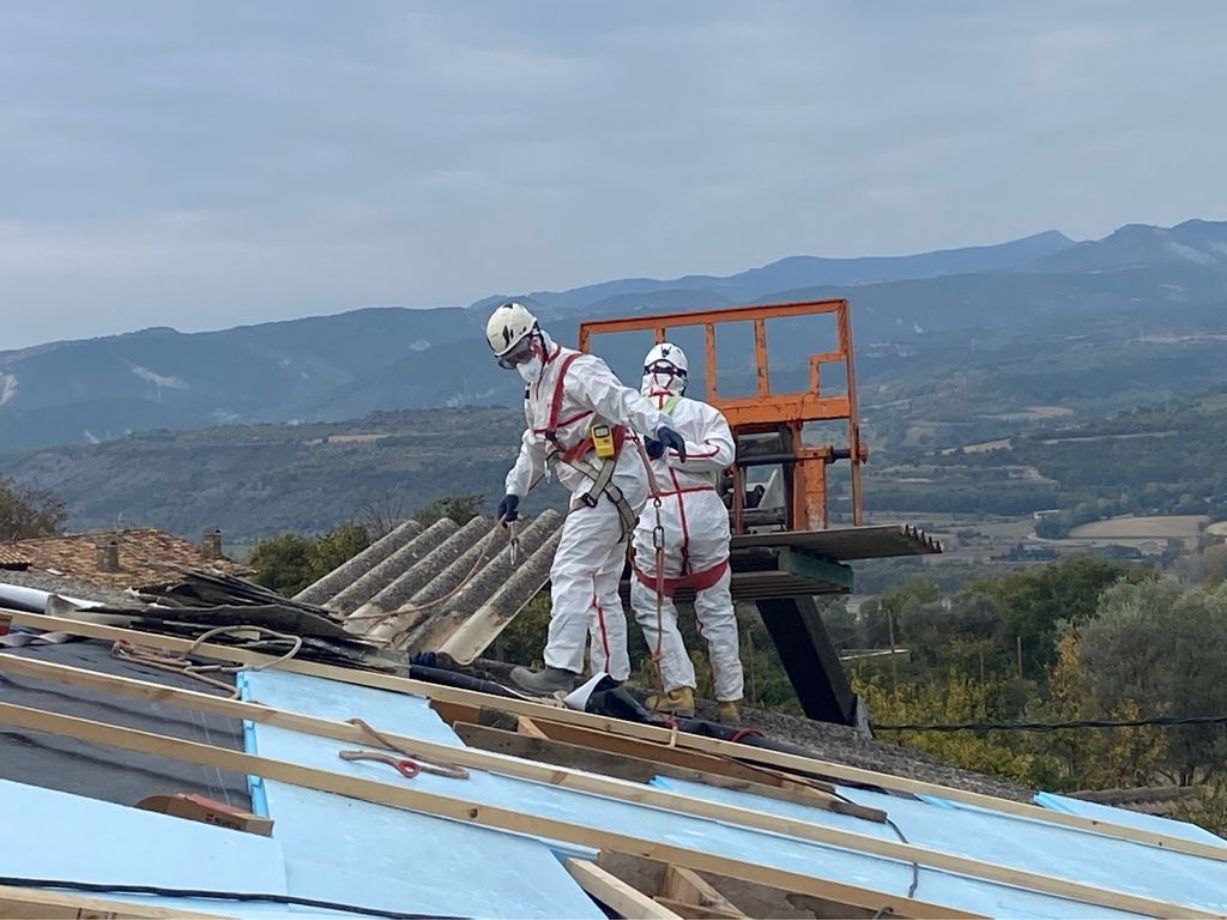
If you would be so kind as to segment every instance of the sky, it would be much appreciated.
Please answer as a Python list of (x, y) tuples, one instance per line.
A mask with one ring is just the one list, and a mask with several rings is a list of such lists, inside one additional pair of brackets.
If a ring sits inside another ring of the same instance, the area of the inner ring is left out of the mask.
[(1227, 218), (1227, 3), (1206, 2), (775, 2), (534, 0), (475, 2), (260, 0), (6, 0), (0, 4), (0, 349), (162, 326), (195, 331), (380, 305), (423, 307), (469, 303), (487, 295), (556, 290), (618, 277), (728, 274), (793, 254), (840, 256), (895, 254), (997, 242), (1053, 228), (1079, 239), (1101, 237), (1122, 224)]

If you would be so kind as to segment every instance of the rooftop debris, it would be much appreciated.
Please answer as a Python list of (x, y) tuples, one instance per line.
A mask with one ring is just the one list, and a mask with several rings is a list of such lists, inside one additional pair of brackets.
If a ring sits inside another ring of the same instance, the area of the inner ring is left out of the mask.
[[(490, 916), (606, 916), (990, 916), (1002, 913), (1060, 917), (1089, 910), (1099, 916), (1207, 916), (1227, 910), (1226, 843), (1186, 824), (1006, 786), (858, 736), (849, 728), (748, 712), (749, 732), (695, 718), (674, 723), (644, 709), (621, 687), (598, 684), (582, 711), (510, 692), (481, 653), (547, 581), (563, 517), (546, 511), (512, 536), (488, 517), (422, 527), (409, 521), (291, 600), (209, 563), (161, 561), (167, 580), (98, 604), (49, 595), (44, 613), (0, 612), (14, 640), (0, 658), (0, 740), (22, 756), (0, 757), (0, 785), (83, 831), (96, 821), (156, 843), (142, 862), (114, 852), (114, 871), (101, 875), (31, 822), (9, 822), (0, 834), (24, 834), (16, 895), (0, 890), (0, 906), (34, 904), (43, 894), (32, 880), (49, 877), (98, 883), (106, 899), (132, 900), (131, 884), (153, 885), (153, 906), (227, 916), (240, 914), (226, 892), (264, 890), (277, 908), (304, 902), (383, 913)], [(845, 559), (941, 551), (922, 533), (906, 526), (736, 538), (734, 548), (744, 591), (761, 600), (780, 590), (841, 590)], [(200, 805), (153, 815), (139, 803), (187, 800)], [(344, 826), (346, 845), (321, 858), (320, 841)], [(236, 837), (262, 840), (242, 860), (225, 844)], [(79, 894), (58, 892), (79, 910), (102, 909)], [(471, 884), (474, 864), (488, 867), (482, 885)], [(405, 840), (431, 840), (431, 847), (404, 848)], [(82, 772), (83, 756), (104, 767)]]
[[(123, 805), (90, 803), (89, 773), (77, 773), (79, 788), (48, 798), (54, 777), (2, 783), (11, 800), (32, 805), (0, 827), (18, 891), (0, 896), (25, 905), (43, 893), (21, 879), (56, 878), (97, 884), (90, 897), (134, 901), (131, 884), (153, 885), (140, 904), (226, 916), (257, 915), (256, 904), (226, 902), (234, 891), (266, 891), (282, 910), (305, 899), (389, 914), (540, 917), (616, 915), (872, 916), (887, 910), (898, 916), (1211, 916), (1227, 910), (1227, 843), (1185, 824), (1042, 794), (1034, 804), (841, 764), (786, 746), (725, 740), (519, 698), (499, 696), (377, 672), (205, 642), (194, 650), (203, 658), (243, 665), (233, 678), (242, 698), (187, 688), (158, 670), (117, 671), (107, 650), (117, 639), (174, 654), (191, 643), (176, 637), (36, 614), (13, 613), (10, 629), (52, 629), (77, 641), (0, 653), (0, 677), (41, 688), (35, 696), (0, 701), (0, 720), (10, 736), (40, 739), (40, 746), (84, 745), (98, 762), (122, 764), (137, 756), (247, 776), (251, 802), (229, 802), (213, 788), (192, 792), (273, 823), (273, 838), (135, 808), (147, 796), (185, 793), (161, 773), (147, 775), (151, 783)], [(183, 740), (171, 727), (205, 715), (232, 724), (243, 740), (238, 748)], [(113, 706), (152, 703), (166, 725), (135, 732), (115, 716)], [(106, 824), (115, 844), (103, 854), (78, 847), (94, 824)], [(388, 761), (435, 765), (436, 771), (395, 770), (364, 755), (381, 753)], [(345, 845), (321, 849), (320, 841), (344, 827)], [(187, 888), (212, 893), (206, 901), (183, 896)], [(77, 699), (94, 701), (88, 715), (72, 708)], [(66, 837), (45, 827), (50, 814), (57, 829), (80, 829)], [(473, 884), (472, 866), (483, 865), (481, 884)]]

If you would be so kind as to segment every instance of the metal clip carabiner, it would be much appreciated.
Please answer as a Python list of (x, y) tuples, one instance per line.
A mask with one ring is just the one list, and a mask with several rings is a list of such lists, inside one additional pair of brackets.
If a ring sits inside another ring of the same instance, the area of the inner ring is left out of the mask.
[(514, 567), (518, 565), (520, 553), (518, 529), (518, 521), (508, 522), (509, 543), (508, 552), (510, 565)]

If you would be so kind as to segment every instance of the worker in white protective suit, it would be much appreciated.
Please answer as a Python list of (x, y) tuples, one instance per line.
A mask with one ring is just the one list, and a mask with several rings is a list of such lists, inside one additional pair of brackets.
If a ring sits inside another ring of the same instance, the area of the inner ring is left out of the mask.
[(636, 435), (667, 445), (684, 457), (686, 446), (668, 416), (637, 391), (622, 384), (600, 358), (555, 344), (524, 305), (509, 301), (495, 310), (487, 325), (487, 339), (501, 367), (516, 370), (527, 386), (525, 397), (526, 428), (517, 461), (506, 479), (506, 494), (498, 506), (498, 517), (505, 524), (516, 521), (519, 502), (549, 471), (571, 492), (570, 508), (551, 570), (552, 609), (542, 672), (517, 667), (511, 674), (513, 682), (530, 693), (545, 695), (572, 691), (583, 668), (585, 642), (591, 628), (596, 640), (591, 657), (592, 670), (620, 681), (630, 676), (626, 621), (618, 591), (629, 544), (649, 491), (646, 466), (631, 438)]
[[(737, 723), (740, 719), (738, 704), (743, 694), (743, 670), (739, 655), (739, 632), (730, 591), (729, 551), (730, 532), (728, 511), (716, 490), (721, 475), (735, 461), (735, 441), (723, 413), (705, 402), (684, 397), (689, 366), (684, 351), (669, 342), (652, 347), (645, 359), (642, 391), (657, 409), (669, 415), (687, 444), (685, 454), (654, 444), (648, 445), (660, 499), (659, 524), (664, 533), (657, 535), (658, 518), (654, 503), (649, 504), (641, 516), (634, 538), (634, 575), (631, 588), (632, 608), (653, 653), (659, 644), (664, 697), (649, 699), (650, 708), (684, 717), (694, 715), (695, 672), (678, 627), (674, 593), (683, 586), (694, 590), (697, 627), (707, 646), (721, 722)], [(663, 578), (656, 562), (663, 561)]]

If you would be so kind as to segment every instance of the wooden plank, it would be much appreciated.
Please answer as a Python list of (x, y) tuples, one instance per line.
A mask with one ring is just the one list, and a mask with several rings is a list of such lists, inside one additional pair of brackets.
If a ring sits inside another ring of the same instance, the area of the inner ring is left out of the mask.
[(777, 771), (770, 771), (693, 751), (670, 747), (537, 719), (537, 724), (547, 737), (570, 745), (598, 750), (637, 760), (658, 763), (660, 774), (820, 808), (881, 823), (887, 819), (883, 811), (840, 799), (834, 795), (835, 788), (829, 784)]
[(0, 885), (0, 920), (92, 920), (174, 920), (178, 918), (206, 920), (210, 918), (217, 920), (224, 916), (159, 907), (153, 904), (129, 903), (122, 901), (58, 891)]
[(584, 746), (550, 740), (547, 736), (531, 737), (487, 726), (457, 721), (452, 727), (467, 746), (506, 755), (614, 777), (636, 783), (646, 783), (656, 776), (664, 776), (813, 807), (884, 823), (886, 812), (842, 801), (830, 794), (808, 787), (786, 788), (711, 774)]
[[(705, 872), (703, 878), (750, 917), (763, 918), (812, 916), (824, 920), (874, 920), (875, 911), (805, 895), (800, 895), (761, 885)], [(658, 861), (603, 850), (598, 855), (596, 863), (644, 892), (659, 892), (667, 865)], [(686, 909), (674, 907), (675, 911), (681, 913)]]
[(517, 729), (518, 733), (531, 737), (544, 739), (548, 737), (533, 721), (531, 718), (524, 716), (519, 716), (517, 720)]
[(666, 867), (659, 892), (659, 896), (703, 908), (711, 908), (736, 917), (745, 917), (739, 910), (703, 878), (691, 870), (672, 865)]
[[(1074, 882), (858, 834), (628, 784), (625, 800), (736, 824), (891, 859), (900, 860), (1083, 901), (1145, 914), (1149, 911), (1141, 905), (1160, 906), (1165, 910), (1187, 910), (1165, 902), (1111, 891), (1102, 891)], [(347, 781), (353, 778), (225, 750), (9, 704), (0, 704), (0, 722), (8, 721), (29, 729), (57, 733), (46, 725), (60, 725), (60, 733), (99, 743), (110, 743), (133, 750), (271, 778), (345, 794), (344, 790), (318, 786), (321, 777)], [(182, 694), (201, 697), (211, 703), (278, 717), (264, 720), (287, 727), (296, 720), (324, 721), (238, 701), (149, 685), (163, 691), (164, 701), (183, 699)], [(475, 759), (489, 761), (495, 757), (406, 738), (404, 743), (428, 756), (471, 765)], [(599, 793), (619, 781), (571, 773), (571, 783)], [(594, 846), (592, 835), (604, 832), (581, 828), (588, 836), (576, 840), (564, 834), (557, 839)], [(0, 655), (0, 668), (13, 663), (48, 665), (13, 656)], [(265, 763), (290, 773), (291, 777), (259, 771), (253, 764)], [(444, 803), (453, 811), (433, 811), (451, 817), (457, 800), (442, 796), (427, 796)], [(86, 672), (92, 680), (139, 682)], [(291, 776), (300, 774), (310, 781), (300, 782)], [(628, 850), (636, 854), (656, 857), (651, 853)], [(237, 756), (239, 766), (227, 767)], [(562, 823), (541, 819), (552, 825)], [(359, 732), (358, 726), (345, 726)], [(541, 831), (543, 837), (554, 832)], [(737, 877), (732, 871), (721, 873)], [(390, 736), (399, 743), (403, 738)], [(565, 772), (547, 769), (547, 773)]]
[[(785, 833), (783, 819), (766, 813), (686, 796), (642, 785), (659, 771), (654, 763), (635, 783), (568, 769), (561, 769), (474, 750), (439, 744), (388, 732), (381, 733), (396, 745), (429, 759), (599, 795), (697, 817), (720, 820), (774, 833)], [(16, 656), (0, 654), (0, 673), (12, 673), (81, 687), (97, 693), (114, 693), (185, 708), (364, 745), (371, 745), (371, 736), (358, 725), (327, 720), (252, 703)], [(814, 826), (796, 821), (803, 834), (813, 832)], [(463, 731), (470, 733), (485, 726), (474, 726)], [(693, 773), (688, 778), (702, 777)]]
[[(860, 887), (833, 880), (717, 855), (704, 851), (517, 811), (376, 780), (316, 768), (42, 710), (0, 702), (0, 723), (23, 729), (274, 780), (404, 810), (450, 819), (458, 822), (590, 847), (628, 853), (787, 890), (871, 908), (905, 917), (981, 917), (952, 907)], [(1165, 913), (1136, 912), (1162, 917), (1179, 910), (1182, 916), (1198, 917), (1211, 915), (1144, 898), (1131, 897), (1131, 904), (1161, 904)], [(863, 838), (878, 844), (889, 842)]]
[[(906, 793), (936, 797), (1026, 819), (1220, 861), (1227, 861), (1227, 846), (1201, 842), (1048, 809), (1039, 806), (780, 751), (684, 733), (675, 734), (666, 729), (510, 697), (503, 697), (378, 673), (302, 660), (291, 660), (277, 666), (283, 670), (418, 696), (446, 703), (498, 709), (531, 717), (541, 725), (544, 720), (652, 742), (777, 768)], [(163, 635), (50, 616), (0, 609), (14, 625), (113, 641), (128, 641), (175, 652), (186, 652), (192, 645), (191, 641)], [(224, 661), (253, 665), (269, 665), (277, 661), (274, 657), (239, 648), (203, 642), (197, 652)]]
[(705, 773), (753, 782), (771, 783), (762, 770), (752, 766), (679, 746), (675, 747), (643, 742), (637, 739), (551, 721), (538, 717), (535, 721), (540, 729), (552, 740), (594, 748), (618, 754), (699, 771)]
[(563, 863), (571, 876), (588, 895), (611, 909), (618, 917), (633, 920), (680, 920), (679, 915), (592, 862), (569, 858)]
[(638, 784), (644, 784), (660, 773), (662, 766), (653, 762), (610, 754), (604, 751), (523, 735), (505, 730), (466, 722), (456, 722), (451, 727), (467, 746), (490, 752), (603, 775)]
[(741, 920), (747, 916), (739, 911), (730, 911), (690, 903), (657, 895), (654, 899), (657, 903), (665, 907), (686, 920)]

